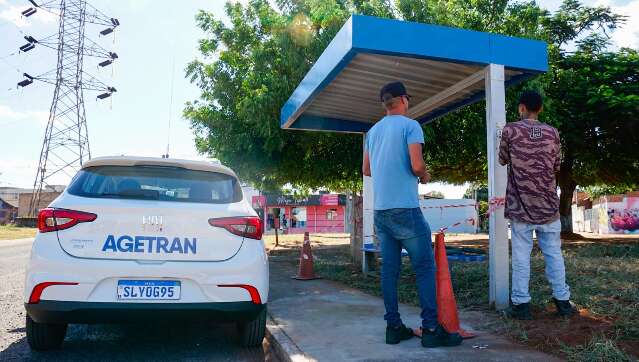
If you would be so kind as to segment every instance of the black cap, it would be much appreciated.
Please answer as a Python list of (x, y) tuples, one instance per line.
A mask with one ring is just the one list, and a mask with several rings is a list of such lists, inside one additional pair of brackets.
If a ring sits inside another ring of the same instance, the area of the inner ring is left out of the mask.
[(402, 82), (396, 81), (398, 82), (387, 83), (380, 91), (380, 99), (382, 102), (386, 100), (390, 100), (392, 98), (402, 96), (406, 96), (410, 98), (410, 95), (408, 95), (405, 87)]

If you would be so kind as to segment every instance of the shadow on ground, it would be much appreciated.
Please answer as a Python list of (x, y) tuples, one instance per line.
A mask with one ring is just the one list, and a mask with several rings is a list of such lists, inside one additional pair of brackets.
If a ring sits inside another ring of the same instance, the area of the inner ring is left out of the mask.
[[(275, 360), (269, 355), (267, 347), (250, 349), (239, 348), (237, 341), (238, 337), (234, 325), (209, 323), (210, 322), (190, 323), (147, 323), (143, 325), (70, 325), (62, 349), (48, 352), (32, 352), (29, 348), (26, 337), (21, 338), (0, 352), (0, 361), (93, 361), (98, 360), (121, 361), (137, 361), (142, 360), (165, 361), (185, 360), (196, 361), (212, 360), (221, 361), (268, 361)], [(25, 334), (24, 328), (18, 328), (7, 332)]]

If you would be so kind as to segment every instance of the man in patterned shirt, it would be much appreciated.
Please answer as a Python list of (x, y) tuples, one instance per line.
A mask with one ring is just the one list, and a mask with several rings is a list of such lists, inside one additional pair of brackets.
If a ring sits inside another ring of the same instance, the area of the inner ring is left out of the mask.
[(539, 121), (538, 116), (542, 109), (542, 97), (535, 91), (525, 91), (520, 98), (519, 107), (520, 121), (509, 123), (503, 128), (499, 152), (499, 163), (508, 166), (508, 178), (505, 207), (505, 217), (511, 221), (512, 262), (512, 286), (511, 305), (506, 314), (518, 319), (531, 319), (529, 286), (530, 272), (530, 260), (533, 243), (533, 229), (536, 233), (539, 246), (544, 256), (546, 266), (545, 273), (553, 291), (553, 301), (560, 316), (573, 315), (576, 311), (570, 300), (570, 292), (565, 280), (565, 268), (561, 248), (559, 210), (559, 201), (556, 188), (556, 173), (559, 172), (561, 154), (559, 133), (555, 128)]

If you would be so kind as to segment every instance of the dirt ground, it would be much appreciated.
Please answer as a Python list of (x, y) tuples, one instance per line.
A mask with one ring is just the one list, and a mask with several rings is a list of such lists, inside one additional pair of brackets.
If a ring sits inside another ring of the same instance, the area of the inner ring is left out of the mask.
[[(487, 247), (488, 239), (488, 234), (446, 234), (446, 242), (452, 245), (457, 246), (480, 247), (480, 248)], [(344, 245), (350, 244), (350, 234), (344, 233), (322, 234), (315, 234), (311, 233), (310, 238), (313, 247), (326, 247)], [(304, 239), (304, 234), (296, 234), (292, 235), (278, 235), (279, 243), (278, 249), (287, 249), (300, 247)], [(275, 235), (265, 235), (264, 238), (267, 250), (271, 250), (275, 248)]]
[[(279, 246), (275, 246), (276, 240), (275, 235), (264, 235), (264, 239), (266, 248), (269, 251), (276, 249), (281, 250), (300, 248), (304, 239), (304, 234), (294, 234), (292, 235), (278, 235)], [(333, 234), (310, 234), (310, 239), (313, 247), (320, 247), (346, 245), (350, 244), (350, 235), (343, 233), (335, 233)]]
[(8, 240), (26, 238), (34, 237), (36, 235), (37, 229), (33, 228), (18, 227), (7, 225), (0, 225), (0, 240)]
[[(582, 232), (584, 233), (575, 233), (574, 237), (568, 238), (562, 237), (562, 241), (564, 245), (586, 245), (596, 243), (634, 243), (639, 242), (639, 234), (616, 234), (602, 235)], [(488, 243), (488, 234), (466, 234), (446, 233), (445, 236), (447, 243), (453, 246), (486, 248)], [(344, 233), (322, 234), (311, 233), (310, 238), (314, 246), (325, 246), (349, 244), (349, 240), (350, 234)], [(279, 234), (278, 237), (281, 248), (288, 248), (301, 245), (303, 241), (304, 234), (283, 235)], [(275, 234), (263, 235), (269, 251), (275, 244)]]
[[(610, 308), (616, 309), (605, 317), (601, 311), (594, 313), (586, 307), (580, 306), (580, 314), (563, 320), (557, 317), (554, 306), (550, 303), (540, 302), (533, 306), (534, 321), (514, 321), (503, 318), (493, 326), (514, 339), (542, 350), (565, 356), (580, 359), (595, 355), (599, 358), (603, 355), (607, 356), (606, 360), (627, 360), (615, 356), (619, 347), (631, 355), (639, 356), (639, 345), (634, 337), (628, 338), (618, 336), (621, 330), (633, 335), (637, 333), (619, 326), (621, 323), (635, 329), (636, 315), (627, 312), (633, 310), (633, 304), (639, 308), (639, 304), (632, 291), (611, 292), (602, 290), (596, 283), (615, 282), (613, 266), (606, 266), (603, 258), (616, 257), (615, 253), (626, 253), (625, 260), (627, 271), (632, 272), (636, 267), (634, 254), (639, 241), (639, 235), (599, 235), (588, 233), (581, 233), (562, 239), (567, 265), (574, 275), (569, 275), (584, 286), (580, 290), (573, 290), (576, 294), (585, 295), (594, 300), (593, 304), (601, 305), (601, 299), (610, 299)], [(349, 242), (349, 234), (310, 234), (311, 244), (320, 263), (324, 260), (342, 257), (348, 262)], [(302, 244), (304, 235), (283, 235), (279, 237), (279, 246), (275, 247), (274, 235), (264, 236), (268, 249), (275, 255), (295, 254)], [(446, 234), (446, 245), (469, 248), (488, 249), (488, 234)], [(369, 292), (377, 288), (365, 284), (356, 265), (350, 265), (346, 278), (344, 282)], [(532, 273), (540, 277), (530, 289), (547, 288), (543, 275), (543, 257), (536, 255)], [(460, 268), (462, 275), (468, 273), (487, 274), (487, 263), (475, 266), (465, 266)], [(467, 308), (489, 311), (483, 302), (480, 306), (475, 299)], [(591, 266), (599, 262), (603, 263), (599, 268)], [(616, 341), (617, 345), (608, 346), (609, 341)], [(585, 250), (593, 250), (592, 254)], [(593, 284), (587, 284), (591, 279)], [(628, 288), (635, 288), (628, 284)]]

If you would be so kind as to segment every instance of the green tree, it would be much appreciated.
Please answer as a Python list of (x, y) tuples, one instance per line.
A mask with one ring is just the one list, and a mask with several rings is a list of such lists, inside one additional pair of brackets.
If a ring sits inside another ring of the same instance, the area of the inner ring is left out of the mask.
[(634, 184), (622, 184), (613, 186), (602, 184), (587, 187), (582, 190), (587, 193), (591, 200), (593, 200), (601, 196), (623, 194), (633, 191), (639, 190), (639, 185)]
[[(629, 117), (625, 126), (618, 122), (635, 106), (631, 82), (637, 83), (630, 68), (635, 53), (627, 49), (618, 55), (602, 52), (595, 38), (581, 44), (580, 52), (573, 54), (561, 50), (570, 42), (590, 34), (612, 30), (623, 22), (623, 17), (613, 14), (608, 7), (586, 7), (574, 0), (565, 0), (559, 11), (552, 14), (536, 5), (533, 1), (517, 3), (500, 0), (450, 0), (446, 1), (398, 0), (394, 3), (382, 0), (277, 0), (277, 11), (267, 0), (252, 0), (245, 6), (239, 3), (227, 3), (226, 10), (229, 21), (227, 25), (208, 12), (199, 12), (196, 18), (198, 25), (208, 35), (199, 42), (204, 60), (191, 62), (186, 73), (202, 90), (200, 99), (186, 105), (184, 113), (194, 129), (198, 151), (214, 156), (235, 169), (242, 178), (262, 188), (273, 189), (289, 183), (299, 188), (361, 189), (361, 136), (310, 132), (282, 131), (279, 124), (280, 108), (350, 14), (357, 13), (447, 25), (546, 40), (549, 44), (551, 68), (549, 73), (510, 90), (507, 94), (507, 107), (511, 120), (515, 120), (517, 95), (524, 86), (547, 90), (548, 100), (542, 119), (558, 127), (561, 133), (565, 157), (559, 182), (564, 195), (570, 195), (577, 183), (612, 183), (634, 177), (637, 159), (621, 158), (625, 167), (611, 167), (605, 163), (614, 159), (581, 156), (582, 149), (574, 139), (606, 128), (585, 128), (584, 117), (564, 110), (583, 101), (580, 112), (605, 121), (614, 117), (614, 124), (628, 132), (617, 140), (628, 156), (632, 156), (632, 135), (636, 133), (636, 119)], [(425, 155), (434, 180), (456, 183), (485, 182), (487, 175), (484, 103), (480, 102), (462, 109), (424, 127), (426, 138)], [(599, 79), (580, 83), (582, 87), (558, 96), (559, 85), (577, 85), (567, 75), (576, 73), (585, 74), (579, 66), (586, 58), (595, 60), (592, 65), (608, 62), (610, 69), (592, 73)], [(570, 208), (570, 198), (562, 197), (561, 213), (565, 216)], [(624, 84), (622, 96), (617, 94), (617, 82)], [(613, 145), (606, 145), (610, 155), (618, 151)], [(591, 154), (598, 148), (594, 147), (587, 152)]]
[[(281, 107), (348, 17), (353, 6), (337, 0), (277, 0), (277, 12), (267, 0), (252, 0), (246, 5), (228, 2), (226, 6), (227, 25), (210, 13), (200, 11), (196, 17), (197, 24), (207, 35), (200, 43), (200, 51), (206, 58), (202, 61), (194, 61), (187, 66), (187, 76), (203, 90), (199, 99), (186, 105), (184, 116), (190, 120), (196, 136), (196, 146), (201, 153), (213, 155), (236, 170), (241, 178), (264, 190), (277, 190), (287, 183), (300, 190), (324, 188), (340, 191), (352, 189), (353, 203), (351, 247), (354, 260), (359, 261), (362, 239), (362, 199), (356, 193), (362, 186), (360, 169), (362, 152), (362, 137), (357, 135), (285, 131), (280, 128), (279, 116)], [(389, 8), (384, 1), (360, 3), (366, 12), (377, 15), (389, 15)]]
[(561, 207), (562, 223), (565, 227), (565, 231), (572, 231), (570, 220), (570, 208), (572, 195), (577, 185), (584, 186), (603, 184), (624, 186), (636, 183), (639, 178), (639, 123), (637, 119), (639, 112), (639, 52), (631, 49), (622, 49), (617, 52), (608, 52), (597, 38), (590, 38), (581, 43), (575, 53), (564, 56), (554, 64), (550, 75), (551, 79), (546, 88), (546, 96), (552, 100), (547, 119), (559, 129), (562, 138), (563, 154), (561, 169), (558, 179), (561, 190)]
[(470, 185), (464, 194), (463, 198), (468, 199), (473, 199), (479, 201), (488, 201), (488, 188), (486, 184), (479, 183), (475, 183)]
[[(534, 88), (546, 93), (546, 110), (540, 118), (556, 127), (560, 132), (564, 157), (558, 181), (561, 190), (560, 207), (563, 231), (572, 231), (571, 218), (571, 196), (577, 184), (586, 185), (605, 182), (628, 182), (630, 178), (636, 180), (637, 158), (634, 150), (629, 150), (618, 159), (625, 167), (609, 167), (612, 157), (604, 158), (591, 143), (586, 150), (579, 141), (587, 135), (596, 134), (602, 130), (601, 123), (606, 123), (611, 129), (603, 138), (613, 139), (618, 132), (626, 132), (616, 145), (628, 149), (637, 144), (637, 117), (627, 117), (629, 110), (636, 109), (636, 71), (625, 50), (618, 53), (609, 53), (603, 58), (599, 56), (605, 47), (599, 32), (606, 33), (623, 23), (624, 17), (615, 14), (607, 7), (587, 7), (574, 0), (565, 0), (559, 10), (553, 14), (536, 6), (534, 2), (512, 3), (505, 1), (446, 1), (442, 2), (401, 0), (398, 6), (404, 18), (415, 21), (430, 22), (545, 40), (549, 45), (550, 70), (546, 75), (512, 88), (507, 93), (507, 109), (510, 121), (517, 120), (517, 96), (523, 88)], [(464, 108), (425, 127), (426, 141), (426, 157), (435, 179), (457, 183), (465, 181), (485, 182), (487, 175), (484, 104), (480, 103)], [(581, 67), (580, 62), (590, 63), (607, 62), (601, 71), (588, 76), (600, 78), (590, 83), (587, 78), (579, 85), (557, 80), (561, 75), (578, 73), (587, 75), (589, 67)], [(563, 50), (570, 42), (586, 37), (580, 43), (580, 52), (573, 54)], [(585, 123), (582, 114), (600, 118)], [(597, 95), (597, 104), (586, 96)], [(580, 177), (582, 171), (596, 177)], [(616, 122), (609, 119), (625, 113)], [(615, 92), (620, 92), (619, 97), (607, 97)], [(594, 175), (608, 176), (609, 181)], [(603, 93), (601, 87), (607, 87), (608, 91)], [(615, 85), (623, 83), (621, 89)], [(604, 142), (599, 134), (598, 141)], [(577, 108), (568, 105), (582, 105)]]
[(187, 104), (184, 113), (195, 133), (197, 149), (203, 153), (213, 155), (222, 162), (234, 168), (241, 178), (263, 189), (272, 190), (289, 183), (298, 188), (327, 188), (335, 190), (361, 189), (361, 170), (362, 136), (322, 133), (285, 131), (280, 128), (279, 117), (281, 107), (308, 70), (349, 16), (349, 10), (340, 1), (278, 1), (281, 12), (276, 11), (266, 0), (252, 0), (246, 5), (228, 2), (225, 7), (230, 24), (225, 24), (213, 14), (201, 10), (196, 17), (197, 25), (208, 34), (200, 43), (199, 48), (205, 60), (195, 60), (187, 66), (187, 76), (203, 90), (199, 99)]

